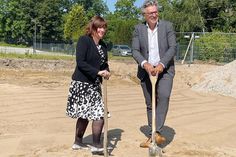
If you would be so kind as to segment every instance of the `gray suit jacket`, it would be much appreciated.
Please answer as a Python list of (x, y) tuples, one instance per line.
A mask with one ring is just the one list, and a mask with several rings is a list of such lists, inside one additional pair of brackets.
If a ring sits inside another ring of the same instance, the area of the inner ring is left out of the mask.
[[(158, 25), (158, 39), (159, 49), (160, 61), (165, 67), (163, 73), (169, 73), (173, 78), (175, 73), (174, 64), (174, 56), (176, 52), (176, 39), (175, 32), (173, 29), (172, 23), (171, 23), (167, 21), (159, 20)], [(135, 26), (135, 29), (133, 33), (132, 44), (132, 51), (133, 57), (138, 64), (138, 73), (137, 75), (140, 80), (142, 80), (149, 76), (148, 75), (146, 71), (141, 67), (141, 63), (145, 60), (148, 60), (149, 55), (148, 48), (148, 35), (146, 22)]]

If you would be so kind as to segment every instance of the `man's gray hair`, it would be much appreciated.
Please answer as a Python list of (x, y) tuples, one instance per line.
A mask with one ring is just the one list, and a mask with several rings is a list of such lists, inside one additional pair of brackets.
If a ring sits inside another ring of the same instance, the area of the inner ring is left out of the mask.
[(145, 0), (141, 8), (141, 11), (143, 15), (145, 12), (145, 8), (149, 7), (150, 6), (157, 6), (158, 8), (158, 4), (157, 0)]

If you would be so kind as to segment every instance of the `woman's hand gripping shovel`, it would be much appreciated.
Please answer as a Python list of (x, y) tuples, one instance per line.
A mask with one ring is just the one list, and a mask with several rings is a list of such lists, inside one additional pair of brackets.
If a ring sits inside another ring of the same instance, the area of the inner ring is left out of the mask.
[(150, 75), (150, 79), (152, 86), (152, 141), (150, 145), (149, 146), (149, 157), (155, 157), (157, 156), (162, 157), (162, 149), (157, 145), (155, 140), (156, 128), (156, 100), (155, 102), (156, 98), (156, 94), (155, 89), (156, 83), (158, 76), (154, 76)]

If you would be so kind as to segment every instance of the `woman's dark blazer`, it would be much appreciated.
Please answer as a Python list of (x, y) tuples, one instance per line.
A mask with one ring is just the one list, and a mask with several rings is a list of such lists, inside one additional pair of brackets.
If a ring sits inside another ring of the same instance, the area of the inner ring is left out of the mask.
[(96, 78), (99, 77), (99, 78), (102, 83), (102, 79), (101, 77), (97, 75), (100, 70), (105, 70), (105, 69), (109, 71), (109, 67), (107, 61), (108, 61), (107, 50), (105, 43), (100, 40), (98, 44), (102, 46), (102, 49), (105, 55), (105, 62), (103, 65), (99, 65), (101, 64), (101, 58), (96, 45), (92, 37), (87, 35), (84, 35), (79, 38), (76, 49), (76, 65), (75, 70), (72, 76), (72, 79), (78, 81), (91, 83), (95, 83)]

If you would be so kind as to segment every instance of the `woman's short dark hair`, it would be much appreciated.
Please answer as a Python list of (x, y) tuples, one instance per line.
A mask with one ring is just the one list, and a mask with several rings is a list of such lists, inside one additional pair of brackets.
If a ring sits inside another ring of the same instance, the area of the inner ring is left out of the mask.
[(104, 18), (103, 18), (99, 16), (94, 16), (90, 21), (87, 26), (86, 29), (86, 35), (91, 35), (89, 36), (93, 35), (93, 33), (97, 31), (97, 28), (105, 28), (106, 30), (107, 26), (107, 23)]

